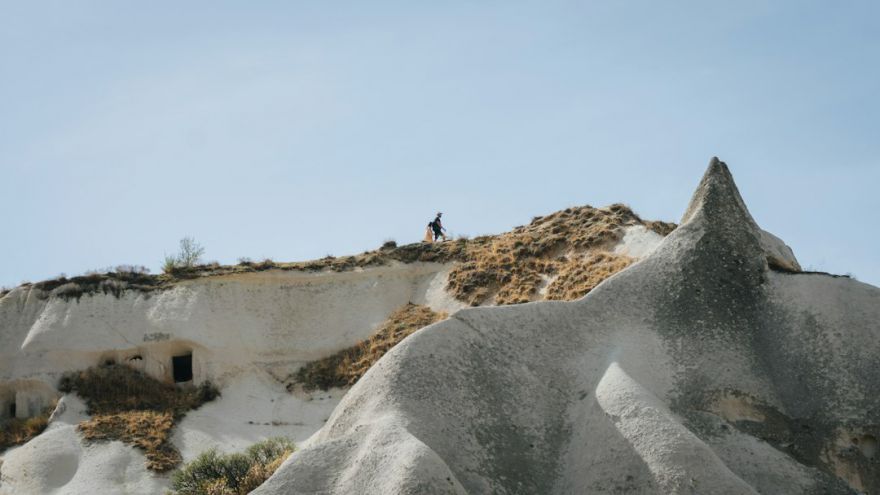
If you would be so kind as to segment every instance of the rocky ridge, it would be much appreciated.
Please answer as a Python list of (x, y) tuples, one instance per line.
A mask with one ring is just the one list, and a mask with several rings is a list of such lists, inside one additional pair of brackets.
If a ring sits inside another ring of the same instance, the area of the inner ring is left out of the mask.
[[(294, 493), (497, 493), (593, 493), (834, 494), (879, 493), (877, 438), (880, 433), (880, 369), (875, 365), (880, 347), (880, 289), (845, 278), (793, 273), (794, 259), (768, 241), (747, 210), (725, 163), (713, 159), (678, 227), (650, 255), (602, 283), (584, 298), (574, 302), (540, 302), (504, 307), (465, 309), (410, 336), (384, 357), (344, 397), (325, 426), (255, 493), (262, 495)], [(779, 271), (780, 261), (792, 265)]]

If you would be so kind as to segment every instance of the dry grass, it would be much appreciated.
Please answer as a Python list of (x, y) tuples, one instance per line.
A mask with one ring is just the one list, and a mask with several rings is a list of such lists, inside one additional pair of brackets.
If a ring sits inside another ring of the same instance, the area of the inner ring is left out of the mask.
[(85, 400), (91, 419), (80, 423), (78, 428), (87, 440), (119, 440), (144, 450), (148, 469), (163, 473), (180, 463), (180, 454), (170, 442), (170, 436), (174, 425), (190, 410), (195, 409), (219, 395), (216, 389), (207, 381), (197, 388), (184, 389), (160, 382), (140, 372), (126, 366), (114, 364), (89, 369), (63, 376), (58, 389), (64, 392), (75, 392)]
[(668, 222), (658, 221), (645, 221), (644, 223), (645, 227), (651, 230), (664, 237), (668, 235), (677, 228), (677, 224)]
[(70, 278), (61, 277), (31, 285), (47, 297), (79, 298), (86, 294), (103, 293), (118, 296), (129, 290), (144, 292), (164, 290), (185, 279), (274, 270), (297, 271), (331, 271), (340, 272), (397, 262), (460, 262), (450, 277), (448, 289), (457, 299), (472, 305), (482, 304), (495, 295), (495, 304), (513, 304), (533, 300), (544, 275), (554, 274), (560, 267), (554, 258), (560, 255), (587, 251), (609, 245), (619, 239), (622, 226), (640, 224), (665, 236), (675, 228), (675, 224), (656, 221), (644, 221), (625, 205), (616, 204), (605, 208), (595, 208), (588, 206), (574, 207), (535, 219), (528, 225), (503, 234), (435, 243), (416, 243), (400, 246), (388, 241), (378, 249), (351, 256), (329, 257), (303, 262), (251, 261), (243, 257), (238, 265), (220, 265), (215, 263), (176, 268), (170, 273), (151, 275), (138, 271), (119, 270)]
[(550, 300), (573, 300), (581, 298), (588, 293), (600, 283), (612, 275), (632, 264), (635, 260), (629, 257), (606, 252), (597, 252), (589, 254), (582, 258), (578, 257), (563, 264), (559, 271), (558, 277), (547, 287), (546, 298)]
[(321, 389), (326, 390), (333, 387), (344, 387), (353, 385), (365, 374), (367, 370), (389, 350), (405, 338), (419, 329), (446, 318), (447, 314), (434, 312), (428, 307), (408, 303), (393, 313), (383, 325), (368, 339), (323, 359), (309, 363), (299, 370), (295, 379), (307, 390)]
[(144, 451), (147, 461), (146, 465), (148, 469), (158, 472), (165, 472), (177, 465), (181, 460), (181, 455), (170, 441), (171, 432), (175, 422), (174, 415), (170, 412), (161, 412), (146, 410), (121, 411), (113, 414), (96, 414), (89, 420), (82, 422), (78, 427), (84, 438), (89, 441), (110, 440), (119, 440), (139, 448)]
[(625, 205), (618, 204), (598, 209), (587, 206), (571, 208), (543, 217), (537, 217), (527, 226), (517, 228), (508, 233), (492, 237), (489, 242), (468, 245), (463, 262), (451, 270), (447, 289), (458, 299), (472, 305), (479, 305), (487, 302), (492, 295), (496, 305), (517, 304), (534, 300), (546, 276), (573, 270), (572, 262), (565, 258), (581, 260), (579, 254), (606, 249), (619, 240), (625, 226), (645, 223)]
[(54, 402), (50, 407), (46, 408), (40, 415), (26, 419), (11, 418), (0, 422), (0, 453), (10, 447), (24, 444), (44, 431), (48, 425), (48, 420), (55, 407)]

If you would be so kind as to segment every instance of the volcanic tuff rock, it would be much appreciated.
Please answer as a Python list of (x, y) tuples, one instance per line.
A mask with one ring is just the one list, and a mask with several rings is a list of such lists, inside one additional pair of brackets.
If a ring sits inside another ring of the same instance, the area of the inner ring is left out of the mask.
[(879, 493), (880, 479), (876, 439), (880, 432), (880, 342), (880, 289), (843, 277), (792, 272), (798, 268), (792, 254), (757, 226), (745, 206), (725, 164), (713, 159), (681, 223), (650, 255), (605, 282), (576, 302), (538, 302), (515, 306), (465, 309), (410, 336), (383, 358), (348, 393), (307, 447), (290, 458), (255, 494), (322, 493), (351, 494), (436, 493), (553, 494), (586, 493), (816, 494)]

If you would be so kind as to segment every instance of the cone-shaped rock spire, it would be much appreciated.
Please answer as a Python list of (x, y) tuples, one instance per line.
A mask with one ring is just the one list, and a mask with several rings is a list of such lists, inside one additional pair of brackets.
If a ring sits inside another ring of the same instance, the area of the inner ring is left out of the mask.
[(766, 268), (766, 256), (761, 240), (762, 232), (749, 213), (726, 164), (713, 157), (683, 216), (680, 227), (669, 236), (668, 248), (678, 252), (675, 256), (681, 269), (690, 273), (680, 284), (688, 286), (700, 286), (703, 293), (712, 292), (720, 299), (730, 296), (721, 293), (724, 287), (748, 287), (747, 292), (763, 282), (763, 273)]
[(790, 271), (799, 271), (800, 267), (792, 251), (783, 241), (761, 229), (751, 215), (741, 196), (727, 165), (716, 157), (713, 157), (681, 220), (681, 226), (690, 225), (689, 229), (697, 229), (706, 233), (711, 232), (710, 236), (718, 240), (725, 240), (723, 249), (730, 252), (750, 253), (751, 258), (757, 258), (757, 252), (775, 267)]
[(713, 157), (681, 220), (681, 224), (685, 224), (700, 216), (710, 223), (737, 224), (744, 227), (758, 228), (750, 214), (741, 196), (727, 165), (716, 157)]

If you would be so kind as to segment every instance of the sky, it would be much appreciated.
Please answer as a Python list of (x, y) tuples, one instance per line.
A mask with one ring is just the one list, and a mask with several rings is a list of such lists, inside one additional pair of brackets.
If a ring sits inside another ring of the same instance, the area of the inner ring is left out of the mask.
[(174, 253), (182, 236), (192, 236), (205, 247), (205, 260), (233, 264), (241, 257), (290, 261), (358, 253), (393, 239), (400, 244), (419, 241), (434, 213), (443, 210), (446, 228), (455, 236), (499, 233), (570, 205), (626, 203), (644, 218), (678, 222), (712, 155), (728, 163), (755, 221), (790, 244), (804, 268), (853, 275), (860, 281), (879, 286), (880, 84), (880, 3), (869, 1), (627, 1), (444, 2), (0, 1), (0, 199), (2, 203), (0, 287), (132, 263), (159, 272), (164, 255)]

